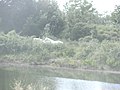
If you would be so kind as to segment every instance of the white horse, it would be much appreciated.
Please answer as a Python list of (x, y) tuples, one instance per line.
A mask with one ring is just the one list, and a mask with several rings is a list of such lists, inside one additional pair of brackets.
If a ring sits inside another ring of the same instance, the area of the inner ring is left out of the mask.
[(51, 39), (46, 37), (44, 41), (47, 43), (56, 44), (63, 44), (63, 42), (58, 40), (56, 41), (55, 41)]
[(33, 40), (37, 41), (41, 41), (42, 43), (42, 39), (38, 38), (33, 38)]
[(38, 41), (43, 43), (47, 43), (56, 44), (63, 44), (63, 42), (59, 40), (55, 41), (47, 37), (45, 39), (35, 38), (33, 38), (34, 41)]

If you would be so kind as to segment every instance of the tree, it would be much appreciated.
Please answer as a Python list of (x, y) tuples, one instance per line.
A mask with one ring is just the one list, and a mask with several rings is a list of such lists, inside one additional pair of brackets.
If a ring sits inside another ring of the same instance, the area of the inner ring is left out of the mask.
[(46, 33), (44, 29), (47, 24), (50, 24), (48, 33), (51, 35), (56, 36), (54, 37), (59, 37), (61, 32), (63, 31), (64, 27), (64, 22), (63, 20), (61, 11), (60, 11), (58, 6), (56, 2), (52, 0), (37, 0), (39, 1), (33, 0), (0, 0), (0, 10), (1, 26), (2, 26), (1, 29), (2, 31), (7, 32), (14, 29), (16, 32), (20, 32), (23, 35), (36, 35), (37, 37), (42, 36)]
[(66, 35), (72, 40), (79, 40), (77, 39), (82, 38), (88, 35), (90, 35), (91, 27), (89, 27), (89, 24), (93, 24), (93, 23), (95, 24), (99, 22), (97, 22), (98, 18), (98, 14), (97, 11), (93, 7), (92, 3), (87, 2), (89, 1), (83, 0), (70, 0), (65, 6), (65, 14), (67, 26), (66, 30), (66, 34), (67, 33), (70, 35)]
[(72, 40), (79, 40), (80, 38), (84, 38), (84, 37), (92, 35), (91, 34), (92, 27), (91, 29), (87, 24), (83, 23), (78, 23), (75, 25), (74, 26), (72, 29), (74, 30), (71, 31), (70, 38)]
[[(58, 7), (57, 3), (55, 1), (47, 0), (39, 0), (36, 4), (36, 9), (37, 9), (34, 15), (33, 16), (28, 18), (26, 24), (24, 25), (23, 34), (28, 35), (36, 35), (38, 37), (40, 36), (41, 37), (45, 35), (47, 33), (50, 35), (57, 37), (59, 37), (61, 32), (64, 30), (64, 21), (62, 17), (62, 14)], [(45, 30), (47, 29), (45, 29), (48, 24), (49, 26), (47, 31)]]
[(4, 32), (8, 32), (10, 30), (14, 29), (18, 32), (20, 32), (20, 29), (21, 31), (23, 25), (25, 24), (27, 17), (31, 16), (34, 12), (35, 11), (34, 4), (35, 1), (33, 0), (0, 0), (0, 16), (2, 20), (1, 22), (2, 26), (2, 30), (4, 30)]
[(116, 6), (115, 10), (112, 12), (111, 17), (113, 22), (117, 24), (120, 24), (120, 6)]
[(70, 26), (74, 25), (79, 22), (88, 23), (96, 22), (94, 20), (96, 16), (97, 12), (95, 9), (96, 8), (93, 8), (92, 4), (88, 2), (85, 0), (70, 0), (66, 7), (65, 12), (66, 10), (66, 16), (68, 23), (69, 21)]

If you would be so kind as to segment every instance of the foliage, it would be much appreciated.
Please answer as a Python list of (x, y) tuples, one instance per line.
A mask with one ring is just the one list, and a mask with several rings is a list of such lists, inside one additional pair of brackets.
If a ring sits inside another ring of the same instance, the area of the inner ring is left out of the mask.
[(1, 33), (0, 34), (0, 57), (1, 57), (0, 61), (8, 62), (6, 61), (13, 62), (26, 62), (31, 64), (40, 65), (46, 65), (46, 64), (50, 65), (66, 67), (76, 67), (89, 68), (108, 69), (115, 69), (117, 70), (120, 66), (120, 51), (120, 41), (110, 40), (104, 40), (100, 42), (96, 39), (94, 39), (91, 37), (86, 37), (81, 39), (77, 42), (78, 41), (73, 41), (67, 42), (61, 45), (61, 44), (56, 45), (47, 43), (43, 43), (36, 41), (33, 40), (33, 37), (24, 37), (17, 34), (16, 33), (15, 31), (12, 31), (7, 34)]
[[(15, 90), (36, 90), (37, 86), (32, 84), (24, 85), (23, 86), (23, 82), (19, 81), (15, 81), (13, 84), (12, 89)], [(39, 90), (49, 90), (49, 88), (47, 87), (42, 86), (44, 85), (40, 85), (39, 88)]]
[[(56, 2), (52, 0), (37, 0), (39, 1), (33, 0), (11, 0), (1, 0), (0, 3), (0, 28), (1, 28), (0, 30), (6, 33), (13, 29), (17, 32), (21, 33), (21, 35), (27, 35), (31, 36), (34, 35), (38, 37), (44, 36), (45, 33), (49, 32), (49, 34), (55, 36), (55, 37), (59, 37), (59, 34), (63, 31), (64, 27), (64, 22), (62, 16), (61, 18), (62, 14), (61, 11), (60, 11)], [(45, 30), (46, 25), (48, 25), (49, 23), (48, 31)]]
[[(7, 57), (10, 56), (9, 58), (13, 58), (19, 60), (17, 59), (23, 60), (21, 59), (32, 60), (47, 60), (53, 58), (57, 58), (59, 55), (59, 57), (62, 56), (58, 54), (60, 53), (56, 53), (56, 55), (54, 55), (54, 52), (57, 52), (57, 50), (61, 52), (62, 52), (62, 49), (65, 48), (61, 45), (54, 45), (46, 44), (36, 41), (33, 40), (33, 37), (23, 37), (15, 33), (15, 31), (12, 31), (7, 34), (1, 33), (0, 40), (0, 54), (5, 56), (6, 57), (5, 55), (7, 55)], [(29, 57), (26, 57), (27, 56)]]
[(66, 26), (64, 30), (62, 35), (63, 37), (64, 38), (72, 40), (77, 40), (78, 42), (78, 40), (87, 36), (92, 36), (94, 38), (100, 40), (98, 41), (115, 39), (119, 38), (119, 28), (114, 26), (112, 23), (111, 18), (109, 15), (103, 16), (105, 15), (100, 15), (93, 6), (92, 3), (89, 2), (85, 0), (71, 0), (66, 4), (65, 8), (65, 12), (64, 10), (65, 16)]
[(116, 6), (116, 7), (112, 13), (111, 15), (113, 16), (111, 17), (114, 23), (119, 24), (120, 24), (120, 6)]
[(65, 10), (66, 14), (66, 18), (68, 23), (70, 27), (74, 26), (76, 23), (81, 22), (86, 23), (90, 23), (94, 20), (92, 19), (95, 19), (95, 16), (97, 13), (95, 9), (94, 7), (93, 9), (93, 5), (87, 1), (85, 0), (70, 0), (65, 7), (66, 7)]
[(80, 38), (85, 38), (83, 37), (88, 36), (92, 34), (90, 33), (92, 29), (90, 27), (89, 28), (87, 24), (79, 23), (78, 23), (74, 25), (72, 29), (71, 27), (71, 32), (69, 38), (72, 40), (78, 40)]
[[(93, 6), (91, 1), (90, 3), (86, 0), (70, 0), (65, 6), (65, 7), (64, 11), (60, 11), (56, 1), (52, 0), (37, 0), (39, 1), (33, 0), (0, 0), (0, 56), (2, 61), (19, 62), (27, 62), (37, 64), (48, 64), (60, 66), (77, 67), (82, 67), (87, 68), (91, 67), (93, 68), (104, 69), (108, 68), (117, 69), (120, 67), (119, 62), (119, 58), (120, 30), (120, 25), (119, 27), (120, 19), (119, 21), (120, 13), (120, 8), (118, 5), (112, 13), (110, 17), (110, 15), (100, 15)], [(33, 40), (34, 37), (49, 37), (47, 36), (53, 37), (56, 39), (60, 39), (64, 40), (64, 44), (60, 45), (52, 45), (48, 43), (43, 43), (36, 41)]]
[(91, 36), (94, 38), (99, 40), (100, 42), (104, 40), (117, 40), (115, 41), (119, 40), (120, 37), (119, 32), (120, 34), (119, 28), (117, 28), (113, 25), (108, 25), (110, 24), (106, 25), (99, 25), (93, 24), (90, 26), (94, 28), (95, 29), (91, 30)]
[(33, 14), (35, 10), (34, 4), (34, 0), (24, 0), (26, 1), (22, 0), (11, 0), (13, 1), (9, 0), (1, 0), (0, 3), (0, 16), (2, 20), (1, 21), (1, 25), (2, 23), (1, 28), (3, 29), (0, 29), (5, 31), (3, 32), (7, 32), (14, 29), (18, 32), (21, 32), (22, 27), (25, 23), (27, 18), (28, 17), (32, 15), (33, 15)]

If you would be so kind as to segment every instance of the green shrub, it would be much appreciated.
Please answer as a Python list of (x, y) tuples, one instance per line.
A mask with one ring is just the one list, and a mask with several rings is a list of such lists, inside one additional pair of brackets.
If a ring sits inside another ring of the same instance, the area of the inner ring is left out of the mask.
[[(61, 45), (57, 45), (45, 43), (38, 42), (33, 40), (33, 37), (24, 37), (17, 34), (16, 33), (15, 31), (12, 31), (7, 34), (1, 33), (0, 34), (0, 60), (4, 61), (15, 62), (30, 62), (28, 63), (34, 62), (39, 63), (43, 62), (49, 64), (54, 63), (59, 64), (61, 64), (57, 66), (70, 66), (70, 65), (79, 67), (84, 66), (93, 68), (106, 69), (116, 69), (120, 68), (120, 41), (112, 40), (103, 40), (100, 42), (96, 39), (88, 36), (84, 38), (82, 38), (78, 41), (74, 41), (66, 42), (65, 43)], [(60, 60), (62, 61), (59, 61)], [(64, 65), (61, 65), (62, 64)]]

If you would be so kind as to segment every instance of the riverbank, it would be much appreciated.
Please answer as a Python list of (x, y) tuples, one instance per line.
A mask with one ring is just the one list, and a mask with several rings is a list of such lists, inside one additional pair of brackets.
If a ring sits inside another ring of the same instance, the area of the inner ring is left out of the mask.
[(38, 65), (42, 66), (46, 65), (56, 67), (58, 67), (75, 68), (89, 69), (94, 70), (106, 70), (119, 71), (120, 65), (120, 41), (109, 40), (105, 40), (101, 42), (92, 39), (87, 41), (83, 39), (82, 39), (78, 41), (63, 41), (63, 44), (59, 44), (43, 43), (39, 41), (34, 41), (34, 39), (33, 37), (29, 37), (21, 36), (15, 32), (13, 31), (10, 32), (6, 34), (2, 33), (1, 32), (0, 41), (0, 62), (7, 63), (21, 63), (19, 64), (27, 63), (31, 65), (38, 66)]
[(28, 63), (8, 63), (2, 62), (1, 64), (0, 62), (0, 67), (4, 68), (9, 67), (13, 67), (26, 68), (42, 68), (52, 70), (63, 70), (74, 71), (72, 70), (80, 72), (82, 71), (83, 73), (84, 71), (87, 72), (91, 72), (96, 73), (94, 72), (101, 73), (107, 73), (116, 74), (120, 74), (120, 71), (106, 70), (90, 69), (77, 68), (63, 67), (59, 67), (48, 65), (32, 65)]
[[(3, 63), (1, 68), (0, 66), (0, 76), (2, 76), (0, 81), (4, 81), (4, 80), (7, 81), (7, 84), (9, 85), (6, 85), (6, 82), (4, 83), (6, 86), (11, 85), (10, 84), (12, 80), (12, 84), (14, 87), (14, 83), (17, 87), (16, 82), (18, 82), (18, 86), (20, 82), (21, 83), (20, 87), (27, 85), (25, 86), (31, 85), (36, 86), (34, 85), (44, 86), (46, 84), (47, 87), (52, 84), (51, 80), (53, 81), (54, 79), (54, 81), (53, 85), (57, 85), (59, 83), (55, 82), (60, 78), (60, 79), (64, 79), (77, 80), (78, 83), (78, 80), (87, 80), (88, 82), (93, 81), (98, 82), (102, 82), (118, 84), (120, 83), (119, 76), (120, 78), (120, 74), (116, 73), (117, 72), (112, 73), (107, 72), (103, 71), (105, 72), (90, 70), (86, 70), (66, 68), (54, 67), (48, 66), (44, 66), (38, 65), (40, 66), (34, 65), (18, 64), (12, 64), (12, 63), (7, 66), (5, 66), (9, 64), (7, 63), (6, 65), (5, 62), (3, 66)], [(40, 83), (37, 82), (39, 81)], [(40, 90), (42, 89), (37, 89)], [(0, 82), (2, 83), (4, 82)], [(11, 90), (13, 90), (12, 88)], [(52, 88), (51, 90), (53, 90)], [(60, 83), (61, 85), (61, 82)], [(1, 85), (2, 86), (3, 84)]]

